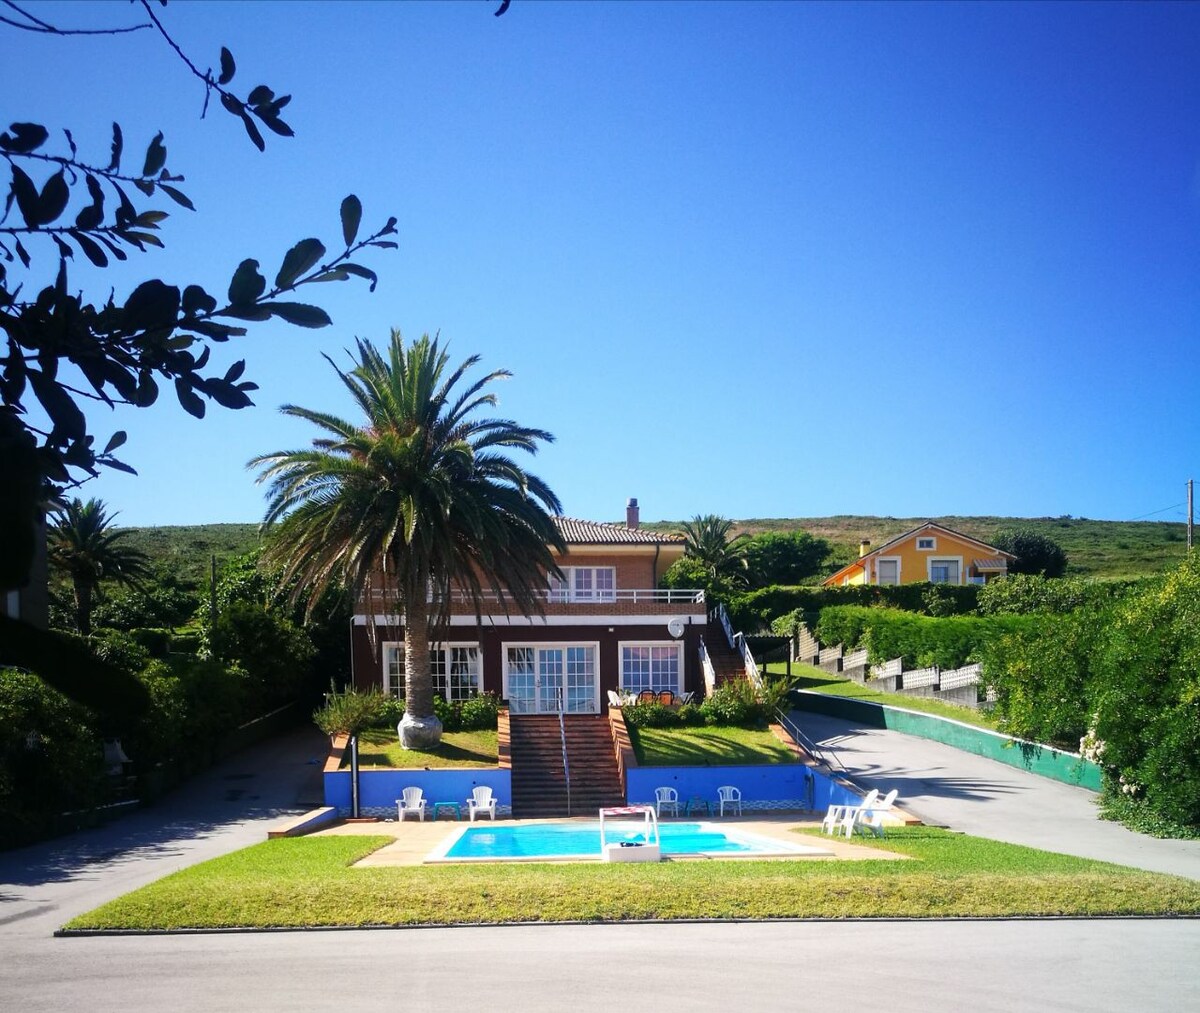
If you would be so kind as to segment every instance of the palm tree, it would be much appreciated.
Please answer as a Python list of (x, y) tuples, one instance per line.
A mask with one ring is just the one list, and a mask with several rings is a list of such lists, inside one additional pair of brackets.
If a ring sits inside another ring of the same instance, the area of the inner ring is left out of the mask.
[(525, 472), (506, 451), (536, 452), (540, 443), (553, 441), (551, 434), (504, 419), (479, 417), (479, 410), (496, 405), (496, 396), (484, 389), (510, 373), (500, 369), (457, 389), (479, 357), (472, 356), (451, 371), (448, 356), (428, 334), (406, 347), (398, 330), (393, 330), (386, 354), (360, 339), (353, 368), (346, 372), (329, 362), (365, 417), (358, 423), (287, 404), (282, 412), (312, 422), (328, 435), (313, 440), (312, 448), (257, 456), (249, 465), (261, 469), (258, 481), (270, 483), (266, 526), (278, 524), (265, 556), (284, 565), (284, 581), (298, 577), (297, 590), (310, 589), (309, 603), (317, 601), (325, 589), (343, 582), (356, 596), (381, 592), (404, 618), (406, 712), (400, 730), (405, 748), (428, 748), (441, 740), (441, 722), (434, 716), (430, 639), (447, 619), (451, 589), (464, 593), (480, 614), (484, 593), (509, 594), (515, 606), (529, 613), (540, 610), (549, 572), (557, 572), (549, 546), (565, 549), (551, 514), (562, 511), (557, 497), (542, 480)]
[(91, 616), (99, 584), (102, 579), (138, 588), (140, 579), (149, 576), (149, 561), (141, 551), (121, 543), (129, 531), (111, 527), (117, 514), (109, 516), (105, 504), (97, 499), (83, 500), (76, 498), (66, 503), (59, 511), (47, 534), (48, 554), (51, 564), (65, 573), (72, 582), (76, 628), (83, 636), (91, 636)]
[(713, 583), (725, 583), (731, 587), (746, 583), (746, 562), (744, 556), (746, 538), (744, 534), (731, 539), (733, 521), (716, 515), (696, 515), (691, 521), (683, 523), (681, 533), (685, 539), (685, 556), (693, 558), (704, 566)]

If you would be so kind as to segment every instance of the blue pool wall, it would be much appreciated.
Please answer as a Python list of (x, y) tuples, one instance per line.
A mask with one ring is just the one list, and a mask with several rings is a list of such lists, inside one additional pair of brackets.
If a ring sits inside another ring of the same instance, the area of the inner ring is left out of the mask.
[[(458, 803), (466, 814), (466, 802), (476, 785), (490, 786), (497, 801), (498, 815), (511, 815), (512, 795), (510, 769), (492, 768), (476, 768), (383, 770), (367, 769), (360, 770), (360, 811), (362, 815), (394, 819), (398, 816), (396, 803), (405, 787), (416, 786), (422, 788), (431, 816), (435, 802), (450, 801)], [(349, 769), (324, 773), (325, 805), (337, 808), (339, 817), (349, 817), (351, 810), (351, 783)]]
[(857, 804), (861, 797), (847, 786), (800, 763), (772, 765), (691, 767), (640, 767), (627, 769), (627, 799), (630, 804), (655, 803), (655, 788), (667, 786), (676, 788), (682, 806), (697, 795), (708, 801), (715, 811), (719, 786), (732, 784), (741, 790), (743, 810), (758, 811), (809, 809), (823, 812), (830, 804)]

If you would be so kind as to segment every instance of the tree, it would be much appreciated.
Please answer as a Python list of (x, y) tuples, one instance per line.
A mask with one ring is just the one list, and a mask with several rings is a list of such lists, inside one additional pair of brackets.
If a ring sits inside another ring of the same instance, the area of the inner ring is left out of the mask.
[(1050, 538), (1029, 528), (1012, 528), (999, 531), (992, 540), (996, 547), (1017, 557), (1007, 568), (1011, 574), (1035, 574), (1050, 577), (1060, 577), (1065, 573), (1068, 561), (1065, 551)]
[(685, 556), (694, 559), (703, 565), (712, 581), (731, 587), (744, 586), (746, 582), (746, 563), (744, 555), (747, 540), (744, 534), (731, 539), (733, 522), (717, 515), (696, 516), (683, 524), (680, 533), (685, 537)]
[(90, 499), (86, 502), (76, 498), (68, 501), (48, 530), (48, 554), (51, 565), (59, 569), (70, 579), (73, 593), (75, 626), (80, 634), (90, 637), (92, 630), (91, 618), (97, 590), (102, 579), (135, 588), (150, 572), (148, 558), (138, 550), (121, 543), (128, 532), (112, 527), (116, 514), (110, 516), (102, 500)]
[(480, 361), (473, 355), (451, 371), (448, 356), (428, 334), (406, 347), (399, 332), (393, 329), (386, 353), (359, 339), (353, 368), (346, 373), (328, 360), (363, 414), (360, 424), (289, 404), (282, 412), (309, 421), (328, 434), (314, 440), (311, 449), (275, 452), (251, 460), (270, 489), (265, 525), (274, 526), (266, 557), (282, 564), (285, 580), (296, 578), (313, 603), (329, 588), (343, 583), (357, 596), (381, 594), (392, 610), (404, 616), (406, 710), (400, 737), (405, 748), (430, 748), (441, 739), (441, 722), (434, 716), (430, 650), (431, 634), (447, 620), (451, 590), (465, 594), (480, 613), (485, 592), (508, 593), (514, 606), (531, 613), (540, 610), (548, 572), (557, 572), (549, 546), (565, 550), (551, 514), (561, 510), (557, 497), (542, 480), (525, 472), (506, 451), (533, 452), (552, 435), (505, 419), (479, 417), (480, 410), (497, 404), (487, 386), (510, 373), (498, 369), (460, 389), (467, 372)]
[[(136, 285), (122, 301), (110, 292), (94, 300), (70, 288), (68, 265), (77, 253), (99, 268), (163, 244), (158, 232), (170, 205), (195, 210), (177, 175), (169, 172), (163, 133), (151, 138), (143, 156), (129, 166), (121, 126), (113, 123), (111, 150), (98, 159), (81, 154), (69, 129), (54, 133), (42, 124), (17, 121), (0, 134), (0, 156), (12, 170), (0, 231), (0, 476), (0, 593), (28, 584), (44, 506), (55, 492), (104, 466), (132, 472), (115, 454), (127, 438), (120, 430), (98, 445), (80, 405), (89, 402), (150, 407), (167, 383), (186, 412), (202, 418), (209, 400), (231, 409), (247, 407), (256, 384), (244, 379), (242, 360), (220, 374), (207, 369), (211, 345), (247, 334), (244, 324), (277, 318), (302, 327), (324, 327), (331, 321), (319, 307), (282, 298), (304, 285), (359, 277), (375, 288), (376, 274), (353, 258), (370, 247), (394, 248), (395, 217), (360, 239), (361, 203), (351, 194), (341, 204), (342, 245), (331, 256), (318, 238), (302, 238), (286, 254), (270, 286), (253, 259), (243, 259), (234, 270), (226, 294), (219, 299), (196, 281), (172, 283), (155, 277)], [(216, 69), (200, 70), (169, 34), (149, 0), (138, 0), (147, 22), (88, 32), (51, 26), (8, 0), (2, 23), (14, 30), (63, 36), (148, 30), (161, 36), (205, 89), (205, 107), (214, 95), (260, 150), (265, 148), (264, 132), (290, 137), (293, 131), (280, 114), (291, 98), (261, 84), (242, 96), (231, 90), (238, 66), (229, 50), (222, 47)], [(63, 646), (23, 623), (0, 617), (0, 659), (35, 669), (67, 693), (79, 683), (62, 666)], [(38, 290), (37, 272), (50, 259), (54, 282)], [(129, 683), (118, 696), (134, 700), (141, 690)]]
[(796, 585), (806, 578), (818, 573), (830, 550), (829, 543), (801, 529), (790, 533), (766, 532), (755, 535), (744, 543), (744, 553), (751, 587), (765, 587), (775, 585)]

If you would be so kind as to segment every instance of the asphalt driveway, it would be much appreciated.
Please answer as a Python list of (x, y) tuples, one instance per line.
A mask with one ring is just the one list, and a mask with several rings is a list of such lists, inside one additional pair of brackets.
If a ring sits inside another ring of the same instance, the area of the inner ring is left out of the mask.
[(1097, 818), (1094, 792), (1065, 784), (935, 742), (889, 730), (866, 727), (853, 722), (795, 710), (791, 716), (809, 738), (835, 756), (852, 779), (865, 788), (899, 789), (898, 804), (929, 824), (946, 826), (969, 834), (1200, 880), (1200, 841), (1162, 840), (1131, 832), (1120, 825)]

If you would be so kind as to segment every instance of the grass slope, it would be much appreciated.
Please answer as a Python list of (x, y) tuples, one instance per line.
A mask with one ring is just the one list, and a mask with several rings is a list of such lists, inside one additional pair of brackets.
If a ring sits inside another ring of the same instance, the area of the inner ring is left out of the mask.
[(125, 544), (139, 549), (148, 556), (153, 564), (160, 564), (176, 573), (185, 585), (193, 587), (208, 587), (211, 556), (216, 556), (218, 569), (232, 557), (251, 551), (260, 545), (258, 524), (211, 524), (189, 526), (135, 527), (126, 529)]
[(386, 837), (326, 837), (273, 840), (181, 871), (70, 921), (66, 929), (152, 929), (452, 924), (558, 921), (608, 922), (681, 919), (1143, 915), (1200, 915), (1200, 883), (926, 828), (896, 830), (874, 847), (916, 860), (681, 861), (650, 865), (524, 864), (352, 869), (350, 864), (392, 840)]
[[(406, 750), (401, 747), (394, 728), (366, 730), (359, 738), (359, 766), (405, 769), (496, 766), (498, 762), (497, 731), (491, 730), (456, 732), (445, 732), (438, 747), (432, 750)], [(349, 767), (348, 754), (343, 761), (343, 767)]]
[(770, 731), (727, 726), (709, 727), (641, 728), (630, 726), (628, 732), (639, 763), (643, 766), (682, 766), (767, 764), (799, 762), (796, 754), (785, 746)]

